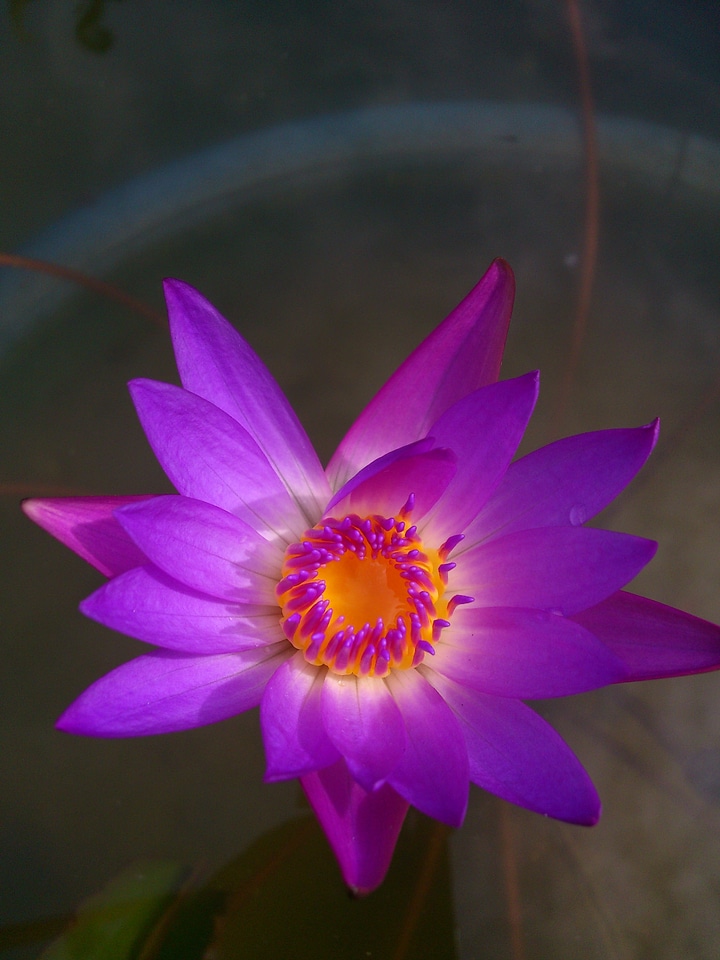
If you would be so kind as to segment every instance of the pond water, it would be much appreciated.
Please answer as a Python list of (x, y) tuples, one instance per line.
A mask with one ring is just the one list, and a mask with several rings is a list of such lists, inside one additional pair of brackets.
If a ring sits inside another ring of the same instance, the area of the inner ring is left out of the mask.
[[(522, 448), (527, 451), (562, 434), (662, 420), (661, 441), (646, 471), (600, 519), (602, 525), (660, 540), (660, 552), (632, 589), (720, 622), (720, 322), (718, 210), (720, 203), (720, 32), (713, 4), (584, 2), (580, 7), (593, 87), (599, 156), (598, 256), (586, 328), (576, 365), (571, 348), (583, 267), (587, 191), (577, 64), (565, 2), (375, 4), (365, 8), (294, 3), (112, 3), (73, 7), (59, 2), (11, 5), (0, 20), (3, 54), (0, 251), (51, 261), (110, 283), (161, 313), (161, 278), (176, 275), (198, 286), (242, 332), (276, 375), (325, 462), (358, 412), (411, 349), (454, 307), (497, 255), (512, 263), (519, 291), (502, 376), (542, 370), (541, 399)], [(237, 870), (260, 899), (242, 934), (226, 936), (218, 955), (287, 956), (712, 958), (720, 935), (720, 675), (621, 686), (536, 705), (579, 753), (604, 799), (604, 818), (592, 831), (546, 820), (473, 789), (466, 824), (448, 837), (412, 818), (386, 887), (361, 904), (348, 901), (323, 841), (291, 832), (307, 813), (297, 783), (263, 785), (264, 760), (256, 711), (215, 726), (164, 737), (110, 741), (74, 738), (53, 730), (54, 720), (87, 684), (143, 647), (80, 616), (76, 606), (103, 578), (23, 518), (18, 500), (31, 494), (164, 492), (170, 489), (147, 444), (127, 394), (126, 380), (141, 376), (177, 382), (167, 330), (120, 302), (40, 272), (1, 266), (0, 284), (0, 433), (3, 539), (0, 584), (5, 657), (0, 758), (0, 943), (11, 957), (37, 957), (87, 898), (130, 876), (130, 899), (165, 904), (174, 891), (203, 891), (217, 870)], [(145, 940), (123, 953), (93, 953), (86, 942), (71, 956), (164, 956)], [(347, 943), (327, 934), (327, 913), (353, 934)], [(203, 956), (189, 933), (171, 956)], [(272, 873), (279, 849), (299, 863)]]

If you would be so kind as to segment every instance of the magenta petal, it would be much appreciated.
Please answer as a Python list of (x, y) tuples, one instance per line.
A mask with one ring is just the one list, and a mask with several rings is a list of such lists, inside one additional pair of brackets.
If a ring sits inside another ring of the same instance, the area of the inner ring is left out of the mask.
[(718, 669), (720, 665), (720, 626), (711, 623), (655, 601), (625, 592), (618, 592), (598, 605), (574, 616), (575, 620), (591, 631), (623, 661), (628, 672), (626, 680), (644, 680), (698, 673)]
[(458, 457), (458, 467), (456, 475), (421, 526), (423, 536), (440, 544), (450, 536), (462, 532), (484, 504), (502, 479), (526, 429), (538, 396), (539, 374), (535, 372), (515, 379), (499, 382), (480, 389), (458, 401), (429, 429), (438, 446), (449, 447)]
[(166, 280), (164, 285), (174, 349), (181, 380), (186, 389), (208, 400), (231, 416), (253, 436), (312, 525), (321, 512), (330, 492), (324, 472), (310, 441), (283, 393), (261, 360), (241, 336), (197, 290), (180, 280)]
[(388, 676), (386, 682), (401, 711), (406, 728), (407, 746), (402, 758), (387, 782), (411, 804), (429, 816), (455, 827), (462, 825), (467, 807), (469, 787), (469, 768), (464, 736), (457, 719), (440, 695), (417, 670), (409, 671), (395, 671)]
[(654, 542), (630, 535), (592, 528), (551, 527), (519, 531), (476, 546), (456, 557), (457, 566), (453, 573), (453, 589), (474, 597), (479, 606), (517, 607), (547, 610), (569, 616), (598, 603), (629, 582), (652, 558), (657, 546)]
[(132, 568), (147, 563), (147, 558), (126, 533), (114, 517), (114, 510), (128, 504), (150, 499), (150, 496), (108, 496), (102, 497), (39, 498), (24, 501), (22, 507), (27, 516), (106, 576), (114, 576)]
[(321, 715), (321, 703), (323, 684), (327, 670), (307, 663), (302, 652), (297, 652), (276, 671), (266, 687), (261, 703), (260, 715), (267, 765), (265, 780), (269, 782), (293, 778), (330, 765), (340, 759), (340, 754), (326, 734)]
[(325, 509), (325, 516), (333, 515), (339, 517), (352, 513), (362, 516), (377, 514), (387, 517), (395, 517), (406, 503), (410, 494), (414, 497), (412, 511), (413, 519), (417, 520), (427, 513), (446, 489), (456, 471), (457, 459), (454, 453), (446, 449), (429, 449), (433, 445), (433, 440), (423, 440), (391, 452), (365, 467), (336, 493)]
[(557, 732), (532, 710), (518, 700), (487, 696), (438, 676), (429, 667), (422, 670), (460, 719), (466, 740), (472, 782), (504, 799), (541, 814), (576, 824), (593, 825), (600, 817), (600, 800), (590, 778), (574, 754)]
[(627, 485), (645, 463), (657, 440), (658, 420), (649, 425), (633, 429), (607, 430), (565, 438), (533, 452), (511, 464), (499, 488), (465, 532), (465, 548), (483, 539), (505, 535), (520, 529), (560, 525), (579, 526), (593, 517), (608, 505)]
[(288, 655), (289, 645), (283, 641), (272, 646), (234, 653), (205, 656), (189, 656), (166, 651), (156, 651), (124, 664), (94, 683), (66, 710), (57, 723), (58, 728), (67, 732), (109, 738), (167, 733), (201, 726), (228, 718), (258, 705), (266, 683)]
[(154, 564), (188, 587), (218, 598), (235, 602), (276, 604), (274, 588), (279, 578), (282, 561), (282, 552), (241, 519), (211, 504), (181, 496), (161, 496), (149, 501), (124, 508), (117, 513), (117, 519)]
[(357, 895), (367, 895), (381, 884), (387, 872), (409, 804), (390, 787), (385, 785), (372, 792), (365, 791), (350, 775), (344, 762), (341, 760), (331, 766), (301, 777), (301, 784), (338, 860), (345, 883)]
[(136, 380), (130, 383), (130, 390), (145, 433), (162, 467), (180, 494), (216, 505), (239, 517), (267, 537), (279, 536), (287, 540), (298, 539), (307, 525), (297, 506), (252, 436), (226, 413), (207, 401), (173, 385), (146, 380)]
[(260, 606), (230, 603), (210, 597), (186, 587), (153, 566), (135, 568), (111, 580), (84, 601), (79, 608), (84, 614), (110, 628), (155, 645), (190, 654), (212, 654), (237, 651), (275, 643), (280, 637), (277, 606)]
[(482, 607), (460, 607), (454, 614), (451, 628), (443, 632), (441, 641), (436, 645), (434, 658), (426, 660), (428, 668), (484, 693), (504, 697), (539, 699), (580, 693), (626, 679), (626, 670), (621, 660), (589, 631), (572, 621), (547, 611)]
[(337, 489), (366, 464), (391, 450), (405, 445), (426, 435), (429, 427), (453, 404), (474, 390), (497, 380), (514, 298), (514, 279), (509, 264), (496, 259), (481, 280), (440, 326), (423, 341), (371, 401), (344, 438), (328, 466), (332, 489)]
[(325, 679), (322, 695), (322, 718), (325, 729), (330, 739), (343, 756), (354, 779), (366, 790), (375, 790), (395, 768), (405, 749), (406, 739), (403, 718), (385, 682), (374, 678), (359, 678), (352, 675), (340, 676), (329, 672)]

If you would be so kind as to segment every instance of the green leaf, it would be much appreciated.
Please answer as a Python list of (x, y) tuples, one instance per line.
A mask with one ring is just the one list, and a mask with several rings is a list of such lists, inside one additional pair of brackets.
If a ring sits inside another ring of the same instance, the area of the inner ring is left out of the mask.
[[(320, 828), (312, 817), (296, 820), (266, 835), (212, 878), (203, 891), (205, 902), (215, 910), (208, 952), (217, 960), (235, 960), (246, 957), (255, 960), (320, 960), (327, 958), (350, 960), (380, 957), (390, 960), (453, 960), (456, 956), (446, 828), (412, 812), (403, 831), (389, 875), (381, 888), (364, 900), (353, 899), (345, 889), (336, 864)], [(153, 960), (168, 960), (191, 955), (177, 952), (181, 939), (171, 934), (166, 942)]]
[(75, 921), (70, 928), (48, 947), (42, 955), (40, 960), (135, 960), (156, 924), (175, 897), (186, 871), (174, 863), (160, 862), (146, 862), (130, 868), (112, 880), (102, 892), (91, 897), (78, 908)]
[(379, 890), (364, 899), (353, 899), (345, 889), (336, 863), (318, 824), (309, 816), (296, 819), (268, 833), (197, 888), (181, 887), (184, 873), (176, 864), (146, 863), (125, 872), (80, 907), (73, 925), (45, 951), (40, 960), (200, 960), (211, 955), (215, 960), (324, 960), (366, 960), (371, 956), (388, 960), (455, 960), (454, 924), (446, 828), (411, 811), (402, 833), (388, 877)]

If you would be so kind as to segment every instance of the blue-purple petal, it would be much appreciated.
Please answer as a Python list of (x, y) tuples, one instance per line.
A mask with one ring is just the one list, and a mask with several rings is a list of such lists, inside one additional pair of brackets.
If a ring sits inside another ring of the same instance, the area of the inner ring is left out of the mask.
[(381, 884), (388, 870), (397, 839), (408, 808), (408, 802), (386, 784), (373, 791), (365, 791), (351, 776), (344, 761), (340, 760), (327, 768), (301, 777), (301, 782), (310, 803), (326, 835), (340, 866), (344, 881), (353, 893), (360, 896), (368, 894)]
[(275, 604), (274, 588), (279, 578), (283, 554), (275, 544), (269, 542), (244, 521), (228, 512), (210, 504), (182, 496), (162, 496), (143, 503), (131, 505), (118, 511), (116, 515), (119, 522), (152, 562), (169, 575), (191, 588), (215, 597), (233, 602)]
[(336, 762), (341, 756), (326, 734), (321, 715), (321, 704), (323, 684), (327, 670), (308, 664), (301, 652), (297, 652), (278, 669), (268, 683), (262, 697), (260, 715), (267, 765), (265, 780), (269, 782), (298, 777)]
[(608, 505), (629, 483), (645, 463), (657, 440), (659, 423), (655, 422), (646, 426), (629, 429), (606, 430), (564, 438), (530, 453), (510, 465), (502, 482), (488, 502), (465, 531), (465, 549), (479, 541), (505, 535), (522, 529), (560, 525), (578, 526), (588, 521)]
[(129, 387), (144, 430), (159, 462), (180, 494), (210, 503), (238, 516), (268, 538), (278, 537), (288, 542), (299, 537), (307, 525), (294, 500), (252, 436), (230, 416), (211, 403), (176, 386), (147, 380), (134, 380)]
[(332, 488), (337, 489), (369, 462), (392, 450), (424, 437), (430, 426), (453, 404), (474, 390), (497, 380), (514, 298), (514, 279), (509, 264), (496, 259), (479, 282), (438, 328), (425, 339), (407, 359), (368, 405), (345, 436), (327, 469)]
[(706, 672), (720, 668), (720, 626), (649, 599), (620, 591), (596, 606), (572, 617), (595, 635), (626, 665), (627, 680), (645, 680)]
[(563, 739), (537, 714), (518, 700), (488, 696), (441, 677), (423, 666), (422, 671), (460, 719), (466, 741), (472, 782), (506, 800), (546, 816), (577, 824), (594, 825), (600, 817), (600, 800), (589, 776)]
[(386, 782), (411, 804), (426, 814), (451, 826), (458, 827), (463, 823), (468, 801), (469, 781), (468, 757), (464, 737), (458, 720), (439, 694), (417, 670), (409, 671), (395, 671), (388, 676), (386, 682), (401, 711), (405, 724), (407, 740), (406, 751)]
[(333, 496), (325, 510), (325, 515), (343, 516), (352, 513), (362, 516), (377, 514), (387, 517), (397, 516), (412, 493), (413, 499), (412, 517), (414, 522), (424, 516), (442, 495), (451, 481), (457, 469), (457, 458), (453, 452), (447, 449), (432, 449), (434, 440), (426, 439), (388, 453), (365, 467)]
[(146, 563), (147, 558), (118, 523), (114, 516), (114, 511), (122, 506), (150, 499), (152, 496), (105, 496), (99, 497), (36, 498), (23, 501), (22, 508), (28, 517), (106, 576), (114, 576)]
[(84, 614), (110, 628), (155, 645), (189, 654), (204, 655), (237, 651), (275, 643), (281, 637), (277, 606), (229, 603), (188, 588), (151, 565), (135, 568), (113, 579), (83, 601), (80, 608)]
[(233, 653), (204, 656), (190, 656), (168, 651), (155, 651), (120, 666), (94, 683), (66, 710), (56, 726), (65, 732), (106, 738), (151, 735), (194, 728), (226, 719), (258, 705), (266, 683), (289, 654), (288, 643), (282, 641), (276, 645)]
[(385, 682), (375, 678), (359, 678), (353, 675), (341, 676), (328, 672), (324, 682), (322, 694), (322, 720), (328, 736), (345, 760), (352, 776), (366, 790), (374, 790), (394, 771), (406, 748), (406, 735), (401, 713)]
[(547, 610), (569, 616), (600, 602), (628, 583), (652, 559), (657, 547), (654, 542), (630, 535), (592, 528), (548, 527), (520, 531), (475, 546), (452, 557), (458, 563), (453, 573), (452, 590), (474, 597), (479, 606), (517, 607)]
[(589, 631), (573, 621), (543, 610), (462, 606), (454, 614), (451, 627), (443, 632), (432, 659), (426, 659), (428, 668), (480, 692), (497, 696), (530, 699), (557, 697), (584, 692), (626, 679), (626, 670), (621, 660)]
[(531, 373), (524, 376), (486, 386), (460, 400), (447, 410), (439, 420), (430, 427), (429, 435), (433, 437), (437, 445), (451, 449), (458, 458), (458, 471), (421, 526), (423, 536), (438, 543), (464, 530), (500, 483), (523, 436), (537, 399), (539, 386), (539, 374)]
[(245, 340), (197, 290), (180, 280), (166, 280), (164, 285), (175, 355), (182, 383), (187, 390), (209, 401), (231, 416), (253, 436), (305, 516), (308, 525), (312, 525), (321, 513), (330, 491), (321, 463), (295, 413), (267, 368)]

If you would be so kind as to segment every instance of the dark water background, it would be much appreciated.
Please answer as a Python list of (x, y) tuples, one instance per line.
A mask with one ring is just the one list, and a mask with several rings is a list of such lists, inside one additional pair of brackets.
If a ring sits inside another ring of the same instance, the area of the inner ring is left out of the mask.
[[(515, 267), (519, 292), (504, 376), (540, 367), (544, 389), (527, 448), (553, 439), (576, 307), (586, 206), (577, 64), (564, 2), (193, 3), (110, 0), (104, 4), (35, 1), (8, 4), (0, 15), (0, 251), (42, 256), (103, 278), (161, 310), (160, 278), (175, 274), (197, 285), (241, 329), (278, 377), (325, 459), (359, 410), (403, 357), (455, 305), (496, 255)], [(143, 646), (84, 620), (76, 607), (101, 578), (19, 515), (19, 497), (50, 492), (125, 493), (167, 489), (131, 409), (124, 382), (135, 375), (176, 380), (167, 334), (127, 308), (66, 283), (0, 266), (0, 464), (2, 669), (0, 751), (0, 923), (10, 926), (64, 915), (133, 862), (153, 857), (211, 872), (303, 810), (295, 784), (262, 786), (263, 756), (255, 713), (209, 728), (162, 738), (112, 742), (75, 739), (53, 731), (54, 718), (87, 684)], [(663, 419), (663, 438), (649, 472), (603, 522), (661, 540), (661, 551), (636, 590), (720, 621), (720, 443), (719, 378), (720, 23), (715, 2), (588, 2), (580, 4), (600, 132), (599, 256), (587, 332), (563, 426), (566, 433)], [(592, 832), (549, 822), (474, 791), (466, 825), (450, 839), (449, 880), (454, 916), (445, 955), (462, 957), (715, 958), (720, 929), (720, 678), (709, 676), (606, 690), (541, 706), (588, 766), (605, 802), (604, 818)], [(277, 173), (269, 182), (258, 168), (239, 178), (249, 137), (296, 123), (312, 158), (299, 166), (281, 138), (264, 142)], [(385, 108), (363, 144), (325, 164), (309, 149), (328, 133), (325, 115), (340, 114), (349, 137), (365, 108)], [(448, 131), (428, 146), (413, 110)], [(465, 126), (444, 112), (448, 103), (470, 104)], [(228, 148), (229, 167), (211, 167), (207, 151)], [(39, 937), (7, 956), (35, 957), (43, 947)], [(300, 956), (301, 933), (288, 932), (287, 957)], [(377, 922), (398, 905), (377, 900)], [(369, 955), (360, 937), (348, 957)], [(309, 915), (323, 914), (310, 895)]]

